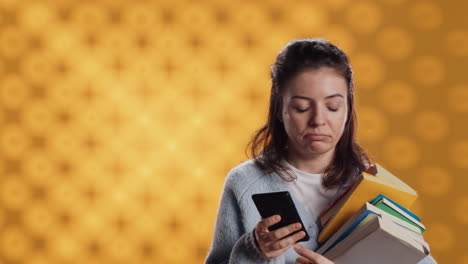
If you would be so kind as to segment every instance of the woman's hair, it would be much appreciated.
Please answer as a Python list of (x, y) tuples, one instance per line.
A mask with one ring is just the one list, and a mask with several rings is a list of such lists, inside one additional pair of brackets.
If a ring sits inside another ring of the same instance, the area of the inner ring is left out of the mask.
[(331, 43), (323, 39), (298, 39), (290, 42), (280, 51), (271, 69), (271, 76), (272, 84), (269, 109), (267, 122), (256, 132), (249, 143), (248, 148), (257, 166), (264, 170), (277, 172), (284, 180), (291, 181), (295, 179), (294, 175), (289, 172), (282, 161), (285, 157), (288, 137), (283, 124), (280, 120), (283, 98), (288, 82), (300, 73), (308, 69), (317, 69), (321, 67), (328, 67), (333, 69), (347, 81), (347, 102), (348, 106), (347, 119), (343, 133), (336, 146), (335, 154), (332, 161), (325, 171), (322, 185), (327, 188), (339, 186), (346, 183), (348, 179), (365, 170), (370, 161), (368, 156), (362, 148), (356, 143), (355, 132), (357, 123), (354, 107), (354, 96), (353, 73), (347, 57), (343, 51)]

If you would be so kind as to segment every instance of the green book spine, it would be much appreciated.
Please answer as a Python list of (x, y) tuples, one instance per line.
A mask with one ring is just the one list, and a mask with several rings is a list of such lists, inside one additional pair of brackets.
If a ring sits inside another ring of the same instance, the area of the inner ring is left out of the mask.
[(425, 230), (418, 225), (414, 223), (414, 222), (402, 215), (397, 212), (390, 207), (382, 203), (376, 205), (376, 207), (402, 220), (407, 222), (421, 230), (421, 232), (422, 234)]

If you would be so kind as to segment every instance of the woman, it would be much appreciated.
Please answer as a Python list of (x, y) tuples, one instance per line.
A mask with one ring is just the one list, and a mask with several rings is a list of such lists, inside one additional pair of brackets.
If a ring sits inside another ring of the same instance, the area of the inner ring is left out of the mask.
[[(322, 39), (303, 39), (289, 42), (278, 55), (271, 71), (272, 85), (268, 119), (265, 125), (256, 132), (249, 145), (254, 159), (245, 162), (230, 171), (226, 179), (217, 218), (213, 241), (205, 263), (313, 263), (328, 264), (333, 262), (313, 252), (317, 247), (317, 238), (319, 231), (318, 215), (346, 189), (356, 176), (366, 169), (366, 165), (370, 163), (368, 156), (355, 141), (356, 118), (354, 108), (352, 71), (346, 56), (338, 47)], [(307, 242), (296, 243), (306, 234), (302, 231), (289, 236), (302, 227), (297, 223), (269, 232), (268, 227), (280, 221), (280, 217), (276, 215), (262, 220), (251, 198), (251, 194), (289, 190), (310, 238)], [(430, 256), (419, 263), (435, 263)]]

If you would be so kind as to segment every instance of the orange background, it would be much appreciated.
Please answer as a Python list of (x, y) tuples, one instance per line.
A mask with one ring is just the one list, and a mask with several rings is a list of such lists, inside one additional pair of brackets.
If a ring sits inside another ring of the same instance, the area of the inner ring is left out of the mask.
[(229, 169), (246, 159), (244, 150), (250, 136), (265, 120), (270, 88), (269, 69), (278, 51), (293, 38), (324, 37), (342, 47), (349, 56), (355, 72), (356, 83), (359, 141), (379, 163), (419, 191), (421, 196), (413, 209), (422, 219), (428, 230), (425, 236), (438, 263), (468, 263), (467, 245), (468, 205), (467, 181), (468, 161), (468, 88), (467, 84), (468, 26), (466, 1), (404, 0), (357, 1), (345, 0), (309, 1), (122, 1), (30, 1), (0, 0), (0, 263), (201, 263), (208, 250), (224, 178)]

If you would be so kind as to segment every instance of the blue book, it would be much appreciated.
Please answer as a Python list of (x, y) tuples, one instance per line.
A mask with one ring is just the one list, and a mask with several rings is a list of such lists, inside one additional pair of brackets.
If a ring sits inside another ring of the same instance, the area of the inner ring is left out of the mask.
[(407, 209), (397, 203), (393, 201), (387, 197), (381, 194), (377, 196), (370, 202), (373, 206), (374, 205), (379, 202), (383, 197), (399, 208), (406, 213), (414, 218), (418, 221), (421, 222), (420, 218), (416, 215)]

